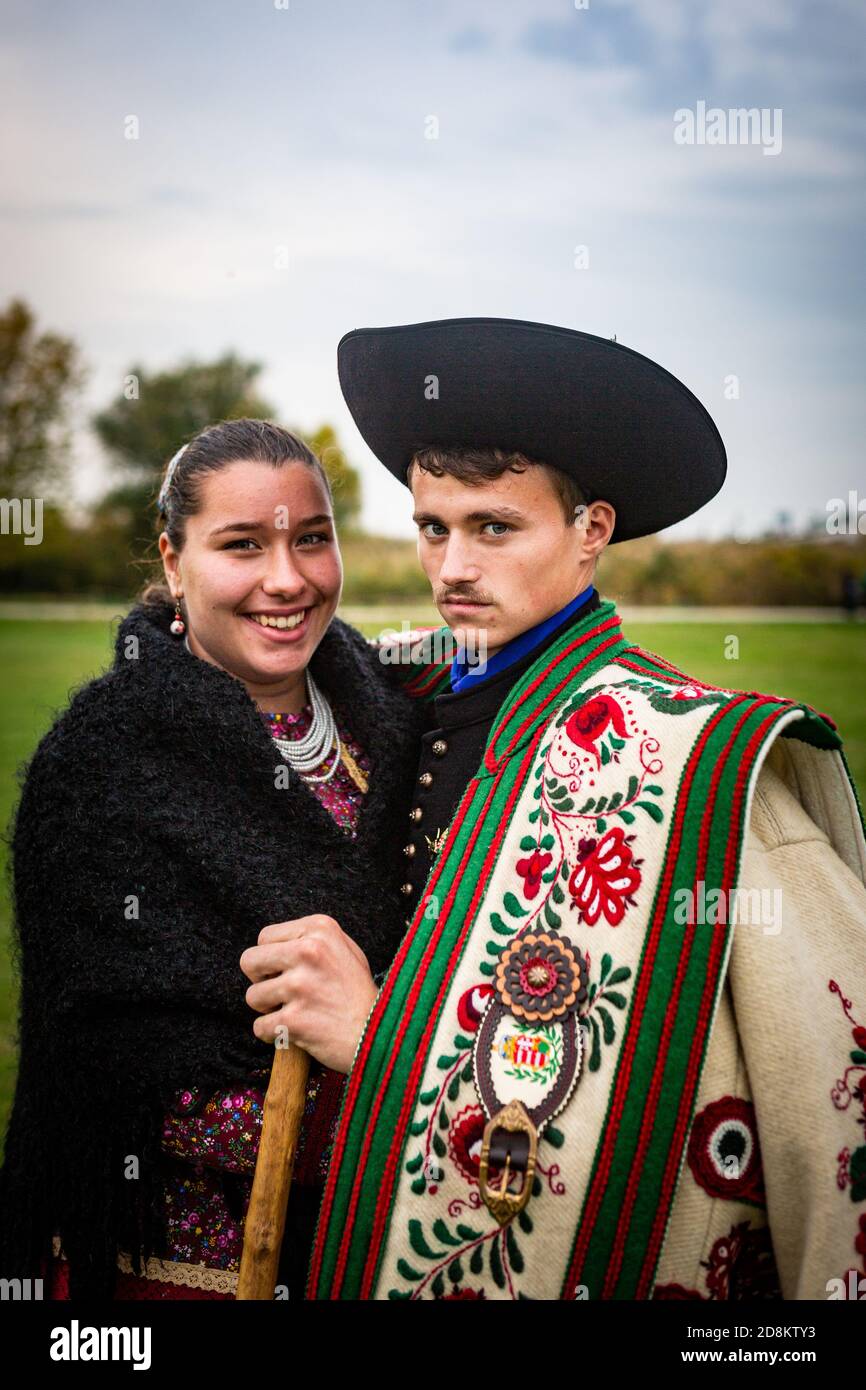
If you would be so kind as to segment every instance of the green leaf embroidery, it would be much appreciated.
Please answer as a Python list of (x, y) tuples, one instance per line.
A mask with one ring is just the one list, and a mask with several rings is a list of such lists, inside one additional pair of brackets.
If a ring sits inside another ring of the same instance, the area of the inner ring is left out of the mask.
[(446, 1224), (442, 1218), (438, 1218), (433, 1224), (432, 1231), (435, 1237), (444, 1245), (457, 1246), (461, 1244), (460, 1239), (452, 1234), (448, 1229)]
[(603, 1037), (605, 1045), (609, 1045), (614, 1041), (615, 1035), (615, 1027), (611, 1016), (600, 1003), (597, 1007), (597, 1012), (602, 1021)]
[(608, 986), (624, 982), (630, 977), (631, 971), (629, 967), (618, 967), (606, 982)]
[(513, 915), (518, 916), (525, 916), (528, 910), (521, 905), (513, 893), (507, 892), (504, 896), (503, 902), (507, 911)]
[[(414, 1252), (428, 1259), (439, 1259), (447, 1252), (433, 1250), (428, 1243), (424, 1235), (421, 1221), (417, 1219), (410, 1219), (409, 1224), (409, 1243)], [(404, 1277), (415, 1278), (421, 1277), (415, 1273)]]
[(524, 1268), (524, 1260), (513, 1231), (513, 1227), (510, 1223), (506, 1228), (506, 1244), (511, 1265), (515, 1273), (521, 1273)]
[(551, 906), (549, 900), (545, 900), (544, 907), (544, 915), (549, 926), (554, 929), (558, 929), (561, 924), (561, 919)]
[(498, 1287), (503, 1288), (506, 1282), (504, 1273), (502, 1268), (501, 1259), (498, 1246), (499, 1244), (499, 1236), (497, 1235), (489, 1242), (491, 1275)]

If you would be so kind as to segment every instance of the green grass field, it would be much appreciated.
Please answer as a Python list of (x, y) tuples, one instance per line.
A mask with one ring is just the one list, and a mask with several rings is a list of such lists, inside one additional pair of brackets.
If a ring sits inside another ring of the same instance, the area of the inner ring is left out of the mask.
[[(667, 658), (686, 672), (720, 686), (782, 694), (808, 702), (838, 722), (862, 803), (866, 785), (866, 626), (828, 623), (754, 624), (687, 623), (655, 624), (629, 623), (626, 637)], [(35, 621), (0, 621), (0, 707), (4, 711), (0, 736), (0, 818), (5, 829), (18, 793), (15, 772), (68, 701), (69, 691), (105, 668), (110, 658), (113, 632), (107, 622)], [(4, 1133), (15, 1075), (16, 988), (9, 949), (10, 914), (4, 875), (0, 917), (0, 1133)], [(725, 639), (734, 629), (740, 641), (737, 660), (725, 659)], [(369, 636), (380, 631), (379, 622), (359, 624)]]

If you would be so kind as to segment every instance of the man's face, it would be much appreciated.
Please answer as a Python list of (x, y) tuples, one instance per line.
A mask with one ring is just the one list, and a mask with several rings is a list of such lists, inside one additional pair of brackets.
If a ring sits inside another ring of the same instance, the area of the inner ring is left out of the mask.
[(459, 641), (477, 650), (485, 638), (487, 655), (562, 608), (592, 581), (596, 556), (613, 527), (613, 509), (604, 503), (591, 505), (590, 512), (606, 508), (611, 518), (606, 537), (599, 542), (591, 527), (566, 525), (561, 503), (546, 469), (535, 465), (520, 472), (506, 471), (498, 480), (470, 486), (447, 475), (438, 477), (413, 466), (410, 481), (415, 505), (413, 518), (419, 527), (418, 557), (431, 585), (436, 606)]

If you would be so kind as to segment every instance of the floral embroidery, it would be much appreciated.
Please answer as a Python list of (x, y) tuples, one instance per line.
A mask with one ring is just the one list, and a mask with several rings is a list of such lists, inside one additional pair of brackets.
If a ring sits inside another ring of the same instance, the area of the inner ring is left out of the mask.
[[(855, 1019), (851, 1012), (853, 1002), (844, 996), (838, 984), (831, 979), (828, 985), (829, 990), (838, 996), (846, 1018), (853, 1025), (851, 1035), (855, 1046), (850, 1053), (850, 1064), (831, 1090), (831, 1098), (836, 1110), (847, 1111), (855, 1101), (861, 1112), (854, 1122), (863, 1127), (866, 1140), (866, 1028)], [(845, 1147), (837, 1156), (837, 1185), (841, 1191), (849, 1189), (851, 1202), (866, 1201), (866, 1142), (852, 1149)], [(860, 1216), (853, 1244), (861, 1262), (862, 1270), (866, 1272), (866, 1214)]]
[(535, 849), (530, 858), (523, 858), (517, 861), (516, 868), (519, 875), (525, 879), (524, 893), (527, 898), (534, 898), (538, 893), (542, 880), (543, 870), (552, 862), (552, 854)]
[(569, 717), (565, 725), (565, 732), (574, 744), (590, 752), (595, 759), (597, 768), (601, 766), (605, 749), (599, 751), (594, 745), (612, 723), (614, 732), (610, 737), (611, 754), (618, 762), (618, 750), (622, 748), (629, 735), (625, 725), (623, 711), (613, 698), (607, 695), (600, 695), (583, 702), (579, 709)]
[(578, 862), (569, 879), (569, 889), (580, 920), (591, 926), (603, 915), (611, 925), (618, 925), (624, 918), (626, 907), (634, 905), (634, 894), (641, 882), (639, 867), (643, 860), (634, 860), (630, 843), (635, 837), (625, 835), (621, 827), (613, 827), (606, 831), (601, 840), (581, 839), (578, 848)]
[(705, 1270), (706, 1295), (678, 1284), (657, 1285), (653, 1292), (653, 1299), (681, 1299), (711, 1301), (740, 1301), (754, 1299), (778, 1299), (782, 1297), (769, 1229), (765, 1224), (754, 1229), (747, 1220), (733, 1225), (728, 1234), (717, 1239), (712, 1246), (709, 1259), (700, 1263)]
[[(573, 1011), (585, 1045), (588, 1071), (599, 1071), (621, 1028), (617, 1015), (627, 1010), (632, 968), (616, 965), (610, 953), (602, 952), (594, 980), (590, 953), (561, 934), (568, 926), (567, 908), (576, 927), (619, 926), (636, 907), (643, 882), (640, 830), (645, 824), (663, 825), (665, 790), (660, 743), (645, 725), (644, 700), (651, 689), (671, 708), (670, 691), (647, 682), (625, 682), (581, 692), (561, 709), (538, 753), (526, 822), (498, 905), (488, 913), (488, 935), (477, 968), (481, 978), (458, 997), (454, 1032), (442, 1039), (415, 1103), (403, 1164), (411, 1194), (435, 1197), (430, 1213), (406, 1222), (407, 1249), (395, 1261), (390, 1299), (461, 1297), (482, 1279), (516, 1299), (514, 1279), (525, 1268), (524, 1241), (534, 1227), (531, 1205), (503, 1227), (492, 1220), (478, 1188), (480, 1151), (490, 1109), (475, 1087), (506, 1075), (529, 1108), (537, 1091), (540, 1105), (562, 1071), (565, 1022)], [(568, 1196), (552, 1151), (565, 1142), (562, 1133), (548, 1122), (541, 1132), (531, 1195)], [(477, 1073), (480, 1030), (493, 1005), (508, 1012), (484, 1043), (484, 1072)], [(675, 708), (680, 712), (692, 704), (684, 690)], [(487, 1181), (494, 1185), (498, 1177), (492, 1165)]]
[(695, 1118), (687, 1150), (688, 1162), (696, 1182), (711, 1196), (746, 1201), (761, 1206), (765, 1205), (763, 1173), (754, 1105), (744, 1099), (728, 1095), (707, 1105)]
[(509, 944), (502, 955), (496, 973), (496, 992), (501, 1002), (512, 1014), (529, 1022), (557, 1020), (573, 1009), (586, 997), (585, 963), (579, 951), (565, 938), (542, 932), (523, 934)]

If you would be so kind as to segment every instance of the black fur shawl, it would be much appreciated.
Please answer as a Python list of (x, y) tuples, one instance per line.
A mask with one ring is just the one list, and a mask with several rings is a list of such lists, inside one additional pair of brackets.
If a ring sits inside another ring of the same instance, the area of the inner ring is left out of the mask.
[(16, 948), (21, 974), (18, 1080), (0, 1183), (0, 1276), (35, 1277), (57, 1231), (70, 1261), (71, 1297), (111, 1297), (117, 1245), (138, 1257), (159, 1251), (159, 1233), (153, 1206), (162, 1114), (173, 1092), (186, 1085), (219, 1088), (247, 1077), (272, 1059), (272, 1048), (254, 1037), (239, 957), (265, 924), (321, 911), (333, 916), (364, 950), (375, 975), (390, 963), (404, 931), (399, 859), (416, 766), (422, 711), (390, 683), (370, 644), (335, 617), (310, 663), (316, 679), (371, 759), (370, 787), (353, 842), (292, 770), (287, 787), (276, 787), (275, 768), (283, 763), (256, 708), (239, 679), (193, 656), (169, 632), (169, 607), (134, 607), (119, 629), (113, 669), (82, 688), (40, 744), (29, 766), (12, 832)]

